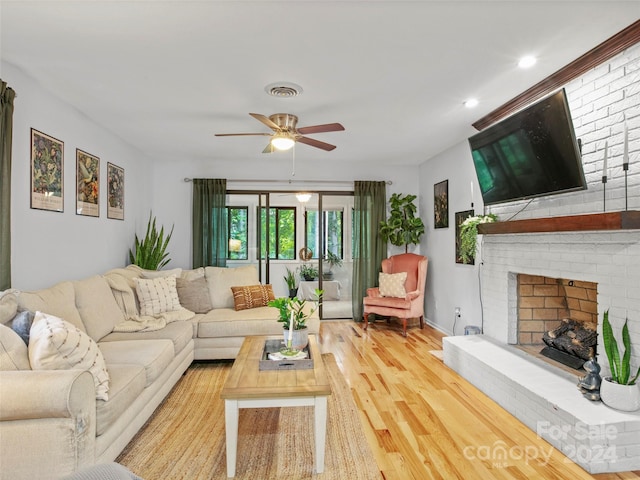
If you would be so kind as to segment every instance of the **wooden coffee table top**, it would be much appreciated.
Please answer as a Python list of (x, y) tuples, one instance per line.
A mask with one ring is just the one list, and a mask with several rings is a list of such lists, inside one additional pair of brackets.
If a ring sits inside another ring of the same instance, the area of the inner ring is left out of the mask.
[(265, 340), (283, 338), (282, 336), (252, 336), (246, 337), (236, 358), (220, 395), (224, 399), (276, 398), (285, 397), (306, 397), (331, 395), (331, 390), (323, 360), (318, 348), (315, 335), (309, 335), (309, 350), (314, 363), (314, 369), (286, 370), (259, 370), (259, 362), (263, 351)]

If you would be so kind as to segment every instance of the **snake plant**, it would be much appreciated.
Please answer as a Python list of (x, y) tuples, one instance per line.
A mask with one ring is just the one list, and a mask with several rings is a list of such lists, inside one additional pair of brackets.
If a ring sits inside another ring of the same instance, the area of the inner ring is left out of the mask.
[(135, 236), (134, 251), (129, 250), (129, 254), (130, 262), (144, 269), (151, 270), (159, 270), (167, 264), (170, 260), (166, 251), (169, 242), (173, 232), (173, 227), (165, 239), (164, 227), (161, 227), (160, 232), (157, 231), (155, 218), (150, 214), (145, 236), (141, 242), (136, 233)]
[(631, 376), (630, 358), (631, 354), (631, 345), (629, 332), (627, 322), (627, 318), (622, 329), (622, 339), (625, 350), (621, 360), (617, 342), (613, 334), (613, 330), (608, 317), (608, 310), (604, 313), (603, 324), (603, 343), (610, 367), (612, 381), (621, 385), (634, 385), (640, 374), (640, 367), (634, 376)]

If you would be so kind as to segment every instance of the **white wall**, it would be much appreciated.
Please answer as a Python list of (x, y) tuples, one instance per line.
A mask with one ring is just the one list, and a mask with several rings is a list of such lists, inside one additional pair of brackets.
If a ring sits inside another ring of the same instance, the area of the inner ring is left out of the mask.
[[(455, 307), (461, 307), (461, 318), (457, 319), (455, 327), (455, 334), (463, 333), (465, 325), (480, 325), (480, 303), (477, 266), (459, 264), (455, 262), (455, 212), (471, 210), (471, 182), (474, 183), (476, 213), (481, 212), (482, 208), (477, 181), (468, 144), (465, 140), (421, 165), (419, 174), (420, 182), (421, 202), (420, 206), (426, 226), (426, 234), (422, 239), (421, 249), (429, 258), (425, 304), (425, 314), (429, 323), (448, 333), (453, 333)], [(448, 179), (449, 211), (449, 227), (434, 229), (434, 184)]]
[[(14, 105), (13, 129), (11, 230), (12, 236), (12, 286), (21, 289), (35, 289), (49, 286), (61, 280), (78, 279), (126, 264), (135, 231), (144, 234), (152, 199), (150, 185), (150, 160), (141, 152), (126, 144), (103, 127), (94, 123), (80, 112), (53, 96), (36, 80), (29, 77), (13, 66), (2, 62), (2, 79), (18, 93)], [(64, 213), (30, 209), (30, 131), (32, 127), (64, 142)], [(99, 218), (75, 215), (76, 147), (100, 157), (100, 214)], [(107, 161), (119, 166), (125, 170), (125, 221), (106, 219), (106, 177)]]
[[(628, 174), (628, 202), (630, 210), (640, 210), (640, 43), (632, 47), (565, 86), (577, 137), (582, 140), (583, 165), (588, 186), (586, 191), (538, 198), (531, 201), (519, 201), (488, 207), (486, 211), (496, 213), (501, 220), (541, 217), (566, 215), (603, 211), (603, 187), (601, 182), (605, 140), (609, 146), (609, 167), (607, 189), (607, 211), (624, 210), (624, 177), (622, 167), (623, 131), (625, 123), (629, 131), (630, 168)], [(422, 211), (433, 212), (433, 184), (449, 179), (449, 228), (433, 230), (433, 217), (429, 218), (427, 232), (422, 243), (422, 250), (430, 257), (425, 312), (429, 321), (446, 332), (452, 333), (455, 306), (462, 307), (462, 318), (456, 326), (456, 334), (464, 333), (461, 326), (469, 324), (480, 325), (481, 315), (478, 274), (481, 267), (454, 264), (454, 212), (468, 209), (470, 202), (470, 181), (474, 181), (476, 213), (482, 213), (483, 209), (468, 143), (464, 141), (424, 163), (420, 169), (420, 190)]]

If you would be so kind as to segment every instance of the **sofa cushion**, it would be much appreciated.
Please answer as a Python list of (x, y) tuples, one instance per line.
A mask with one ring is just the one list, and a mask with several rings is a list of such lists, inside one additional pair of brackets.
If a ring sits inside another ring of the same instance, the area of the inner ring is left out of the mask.
[(109, 365), (108, 368), (110, 379), (109, 402), (99, 401), (96, 402), (96, 436), (102, 435), (122, 414), (125, 410), (129, 408), (143, 391), (146, 383), (146, 377), (145, 370), (142, 366), (129, 364), (130, 365)]
[(17, 291), (11, 290), (7, 290), (0, 293), (0, 324), (6, 324), (12, 320), (16, 316), (18, 306), (17, 301)]
[(198, 338), (223, 337), (231, 337), (253, 335), (271, 335), (280, 333), (282, 330), (282, 325), (277, 321), (279, 314), (278, 310), (273, 307), (259, 307), (254, 309), (238, 311), (234, 309), (215, 309), (201, 317), (198, 324)]
[(183, 278), (176, 278), (176, 287), (180, 304), (185, 308), (196, 313), (206, 313), (212, 309), (211, 299), (206, 279), (205, 280), (204, 276), (190, 280)]
[(75, 290), (72, 282), (66, 281), (57, 284), (49, 288), (30, 292), (21, 291), (18, 296), (18, 311), (29, 310), (33, 312), (38, 311), (52, 315), (65, 320), (75, 326), (86, 334), (86, 329), (76, 305), (75, 298)]
[(0, 324), (0, 371), (15, 370), (31, 370), (30, 366), (27, 346), (17, 333), (7, 326)]
[(270, 284), (265, 285), (259, 284), (260, 285), (242, 286), (235, 286), (231, 287), (234, 300), (234, 306), (236, 311), (268, 306), (268, 302), (275, 299), (272, 287)]
[(133, 340), (145, 340), (168, 339), (173, 342), (175, 355), (182, 351), (189, 342), (194, 336), (194, 329), (190, 321), (180, 321), (168, 324), (162, 329), (152, 331), (132, 332), (113, 332), (101, 339), (101, 343), (106, 342)]
[(174, 358), (174, 352), (173, 341), (166, 339), (158, 339), (156, 340), (131, 340), (107, 342), (100, 342), (99, 346), (104, 356), (106, 362), (109, 366), (126, 364), (141, 365), (145, 370), (145, 374), (146, 380), (145, 387), (154, 382), (163, 371), (167, 368)]
[(152, 279), (147, 279), (141, 278), (136, 280), (136, 290), (140, 307), (140, 314), (144, 316), (147, 315), (153, 316), (168, 312), (182, 309), (178, 296), (176, 285), (176, 277), (172, 275), (167, 277), (160, 277)]
[(255, 285), (260, 283), (257, 270), (255, 266), (247, 266), (245, 267), (230, 268), (216, 267), (205, 267), (205, 277), (207, 281), (211, 297), (213, 309), (224, 308), (234, 308), (234, 304), (233, 295), (231, 289), (232, 286), (242, 286)]
[(86, 334), (73, 325), (55, 316), (37, 311), (31, 329), (28, 350), (30, 363), (33, 370), (87, 369), (92, 373), (96, 390), (96, 399), (108, 401), (109, 379), (104, 358), (96, 343)]
[(84, 325), (89, 336), (98, 341), (103, 337), (113, 331), (115, 325), (123, 321), (125, 317), (117, 304), (110, 287), (105, 278), (98, 276), (94, 276), (83, 280), (73, 282), (75, 291), (76, 305)]
[(402, 298), (406, 297), (405, 283), (407, 276), (407, 272), (402, 272), (393, 274), (381, 273), (379, 275), (379, 291), (381, 296), (386, 297), (393, 297)]
[(150, 270), (142, 269), (141, 275), (143, 278), (150, 279), (171, 276), (179, 277), (182, 273), (182, 268), (174, 268), (176, 269), (164, 270)]

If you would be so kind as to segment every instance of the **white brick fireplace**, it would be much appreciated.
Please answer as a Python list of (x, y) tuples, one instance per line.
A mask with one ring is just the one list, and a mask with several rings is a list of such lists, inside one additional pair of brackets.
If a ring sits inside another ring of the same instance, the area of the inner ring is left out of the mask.
[[(640, 365), (640, 230), (587, 232), (490, 235), (484, 235), (481, 253), (481, 286), (483, 306), (483, 336), (449, 337), (445, 339), (445, 363), (457, 371), (546, 440), (591, 473), (640, 470), (640, 412), (622, 413), (583, 398), (576, 386), (579, 373), (572, 375), (522, 352), (511, 345), (517, 343), (517, 273), (559, 278), (597, 282), (598, 319), (602, 321), (602, 313), (608, 309), (614, 329), (618, 333), (627, 315), (633, 348), (632, 365)], [(600, 354), (598, 360), (606, 371), (606, 355)], [(599, 339), (598, 352), (605, 352)]]

